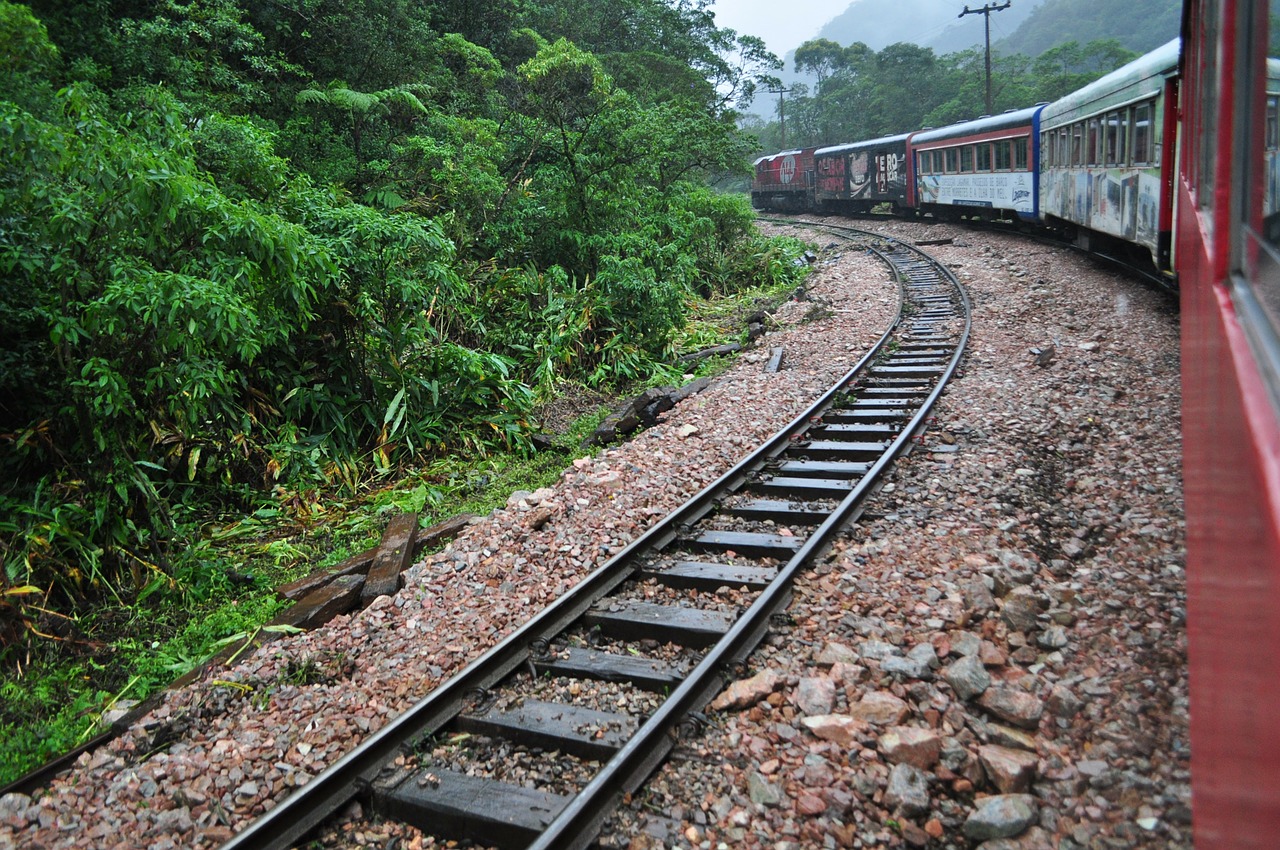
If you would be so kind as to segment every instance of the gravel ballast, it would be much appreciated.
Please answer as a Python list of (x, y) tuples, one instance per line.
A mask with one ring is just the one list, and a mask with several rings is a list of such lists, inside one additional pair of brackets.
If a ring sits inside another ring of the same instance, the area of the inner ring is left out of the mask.
[[(709, 710), (705, 734), (688, 741), (614, 820), (602, 840), (610, 846), (803, 847), (925, 846), (971, 848), (1190, 847), (1177, 317), (1170, 300), (1059, 248), (940, 225), (895, 224), (882, 229), (909, 239), (957, 238), (926, 250), (955, 268), (976, 302), (970, 353), (918, 448), (899, 463), (870, 512), (799, 585), (787, 619), (751, 659), (748, 674), (771, 670), (774, 688), (743, 707)], [(898, 296), (882, 265), (861, 250), (825, 251), (807, 287), (814, 300), (784, 304), (760, 347), (629, 443), (574, 462), (557, 484), (476, 522), (445, 551), (412, 568), (400, 593), (307, 634), (276, 642), (213, 678), (171, 694), (157, 710), (34, 799), (12, 795), (0, 801), (0, 847), (215, 847), (506, 635), (793, 418), (849, 368), (884, 331)], [(364, 825), (332, 836), (353, 846), (383, 846), (388, 831)], [(785, 347), (783, 370), (765, 375), (770, 347)], [(433, 840), (411, 834), (405, 846), (433, 846)]]

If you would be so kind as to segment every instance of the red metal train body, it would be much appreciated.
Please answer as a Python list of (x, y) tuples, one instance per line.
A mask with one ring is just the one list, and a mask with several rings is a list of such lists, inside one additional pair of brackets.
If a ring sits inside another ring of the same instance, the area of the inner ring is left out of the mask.
[(751, 191), (753, 206), (762, 209), (774, 209), (788, 212), (808, 209), (814, 186), (814, 153), (816, 148), (810, 148), (785, 151), (757, 159), (754, 164), (755, 173)]
[(1280, 238), (1274, 192), (1277, 93), (1268, 84), (1269, 4), (1263, 0), (1186, 0), (1180, 96), (1182, 125), (1176, 191), (1175, 253), (1181, 293), (1182, 334), (1184, 469), (1188, 541), (1188, 617), (1191, 684), (1193, 815), (1197, 849), (1280, 847), (1280, 414)]
[[(984, 163), (985, 119), (883, 140), (901, 148), (910, 184), (905, 197), (878, 197), (900, 214), (1035, 220), (1074, 234), (1086, 246), (1108, 239), (1137, 248), (1176, 283), (1181, 298), (1184, 446), (1194, 835), (1199, 850), (1280, 849), (1280, 151), (1280, 59), (1267, 57), (1279, 43), (1280, 0), (1185, 0), (1181, 44), (1172, 43), (1035, 113), (1004, 167), (996, 147)], [(817, 149), (816, 168), (840, 171), (834, 183), (792, 182), (787, 207), (830, 212), (863, 209), (861, 187), (849, 181), (841, 162), (874, 142)], [(1029, 206), (980, 207), (958, 190), (944, 198), (947, 179), (959, 187), (1019, 172), (1018, 145), (1031, 157)]]

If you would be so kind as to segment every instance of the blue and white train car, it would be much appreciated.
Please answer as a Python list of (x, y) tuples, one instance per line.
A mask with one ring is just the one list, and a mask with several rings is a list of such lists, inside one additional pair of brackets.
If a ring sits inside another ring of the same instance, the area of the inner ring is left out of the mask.
[(942, 219), (974, 218), (1020, 220), (1030, 222), (1039, 221), (1039, 191), (1037, 171), (1041, 113), (1045, 104), (913, 134), (910, 142), (915, 172), (916, 203), (921, 211)]

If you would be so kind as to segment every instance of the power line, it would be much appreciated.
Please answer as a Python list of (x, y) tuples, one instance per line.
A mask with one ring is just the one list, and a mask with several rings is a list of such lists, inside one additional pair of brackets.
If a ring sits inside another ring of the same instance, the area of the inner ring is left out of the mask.
[(766, 90), (770, 93), (775, 93), (779, 95), (779, 108), (781, 132), (781, 147), (786, 150), (785, 111), (785, 101), (784, 94), (793, 90), (789, 88), (778, 87)]
[(991, 89), (991, 53), (990, 16), (993, 12), (997, 12), (1010, 8), (1012, 0), (1007, 0), (1003, 5), (994, 5), (988, 4), (981, 8), (972, 10), (966, 5), (962, 13), (958, 15), (959, 19), (971, 14), (983, 14), (985, 19), (985, 112), (989, 115), (994, 113)]

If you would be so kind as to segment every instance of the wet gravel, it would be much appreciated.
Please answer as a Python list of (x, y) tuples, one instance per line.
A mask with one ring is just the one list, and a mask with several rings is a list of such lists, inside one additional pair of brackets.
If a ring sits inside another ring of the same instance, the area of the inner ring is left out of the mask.
[[(709, 712), (707, 729), (678, 746), (672, 759), (612, 820), (601, 841), (612, 847), (983, 847), (987, 850), (1190, 847), (1177, 317), (1170, 300), (1057, 247), (943, 226), (898, 223), (883, 229), (908, 238), (957, 238), (955, 244), (926, 249), (955, 268), (976, 302), (969, 354), (920, 446), (900, 463), (865, 517), (798, 586), (788, 615), (748, 663), (754, 689)], [(215, 847), (519, 625), (800, 412), (854, 363), (885, 328), (898, 298), (879, 262), (857, 250), (825, 251), (808, 288), (817, 300), (785, 304), (761, 346), (634, 441), (573, 463), (554, 487), (518, 497), (410, 572), (404, 591), (308, 634), (280, 641), (209, 680), (169, 695), (161, 707), (33, 800), (13, 795), (0, 801), (0, 847)], [(411, 830), (363, 821), (356, 805), (324, 846), (444, 846)], [(535, 761), (497, 746), (479, 759), (537, 784)], [(589, 705), (647, 699), (606, 685), (575, 683)], [(785, 346), (783, 371), (763, 374), (770, 347)], [(634, 599), (665, 597), (671, 592), (638, 582)], [(709, 606), (742, 605), (735, 590)], [(436, 758), (459, 758), (441, 741)]]

